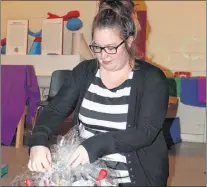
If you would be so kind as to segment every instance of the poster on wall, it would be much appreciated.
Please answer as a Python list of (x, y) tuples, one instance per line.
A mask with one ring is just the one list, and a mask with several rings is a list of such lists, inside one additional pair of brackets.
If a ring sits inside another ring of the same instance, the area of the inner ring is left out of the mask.
[(43, 20), (42, 25), (42, 49), (41, 54), (44, 55), (62, 55), (63, 51), (63, 24), (63, 19), (61, 18), (58, 18), (54, 19), (47, 19)]
[(9, 55), (25, 55), (27, 54), (27, 50), (28, 30), (28, 20), (8, 20), (7, 23), (7, 39), (6, 54)]
[(137, 15), (141, 29), (137, 35), (137, 37), (135, 41), (136, 47), (136, 56), (142, 59), (145, 59), (146, 55), (146, 43), (147, 21), (147, 12), (144, 10), (139, 10), (138, 12), (137, 10)]

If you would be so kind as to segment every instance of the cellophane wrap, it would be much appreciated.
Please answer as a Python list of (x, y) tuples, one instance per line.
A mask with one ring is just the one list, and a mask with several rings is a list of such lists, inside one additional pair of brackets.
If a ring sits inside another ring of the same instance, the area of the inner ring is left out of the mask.
[(104, 160), (100, 159), (93, 163), (81, 165), (73, 169), (68, 165), (69, 158), (73, 154), (77, 147), (85, 140), (79, 137), (79, 130), (77, 126), (74, 126), (66, 135), (57, 137), (57, 143), (50, 147), (52, 159), (51, 168), (44, 172), (31, 172), (26, 166), (22, 173), (14, 178), (11, 182), (11, 186), (118, 186), (117, 178), (117, 174), (115, 173), (113, 169), (109, 168)]

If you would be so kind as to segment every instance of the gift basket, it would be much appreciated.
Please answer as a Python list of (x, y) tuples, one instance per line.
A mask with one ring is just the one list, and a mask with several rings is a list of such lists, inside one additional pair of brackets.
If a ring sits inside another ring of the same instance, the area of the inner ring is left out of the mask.
[(68, 166), (69, 159), (72, 154), (81, 143), (84, 140), (79, 137), (79, 131), (78, 127), (74, 127), (74, 128), (70, 130), (67, 134), (63, 136), (59, 136), (57, 139), (57, 143), (51, 146), (50, 150), (51, 150), (52, 161), (51, 168), (45, 172), (33, 172), (28, 169), (24, 170), (20, 176), (15, 177), (11, 183), (11, 186), (118, 186), (116, 172), (115, 174), (114, 170), (107, 166), (106, 161), (100, 159), (93, 163), (89, 164), (80, 165), (73, 169)]

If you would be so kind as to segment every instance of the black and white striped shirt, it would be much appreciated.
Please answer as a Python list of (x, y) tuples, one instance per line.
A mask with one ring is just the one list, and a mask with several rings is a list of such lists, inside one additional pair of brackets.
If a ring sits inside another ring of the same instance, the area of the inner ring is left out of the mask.
[[(128, 109), (130, 91), (131, 89), (131, 83), (133, 75), (133, 72), (130, 72), (128, 79), (118, 87), (113, 89), (107, 89), (101, 80), (99, 69), (94, 80), (89, 87), (86, 93), (81, 106), (79, 114), (79, 118), (80, 126), (79, 124), (80, 133), (81, 137), (85, 138), (89, 138), (99, 133), (103, 133), (111, 131), (124, 130), (126, 129)], [(130, 183), (131, 181), (129, 175), (128, 169), (126, 165), (126, 158), (124, 154), (120, 153), (115, 154), (107, 155), (102, 158), (102, 159), (107, 161), (108, 165), (115, 170), (119, 178), (118, 181), (120, 183)]]

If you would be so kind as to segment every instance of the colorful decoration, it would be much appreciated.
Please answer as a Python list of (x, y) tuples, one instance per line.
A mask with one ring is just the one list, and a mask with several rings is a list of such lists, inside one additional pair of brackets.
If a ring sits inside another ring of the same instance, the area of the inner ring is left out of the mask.
[[(62, 16), (57, 15), (50, 12), (47, 13), (48, 16), (47, 19), (52, 19), (63, 18), (63, 21), (67, 21), (66, 26), (68, 30), (72, 31), (76, 31), (80, 29), (83, 25), (82, 21), (78, 18), (80, 16), (80, 12), (76, 10), (72, 11), (71, 11), (66, 14)], [(42, 34), (42, 30), (39, 30), (41, 31), (35, 33), (30, 30), (28, 31), (28, 35), (35, 37), (34, 41), (31, 48), (29, 52), (30, 55), (40, 55), (41, 53), (41, 43), (42, 39), (41, 38)], [(51, 55), (57, 55), (55, 54), (48, 54)]]
[[(82, 28), (83, 24), (81, 20), (79, 19), (80, 15), (80, 12), (76, 10), (72, 11), (71, 11), (66, 14), (62, 16), (57, 15), (50, 12), (47, 13), (48, 17), (46, 18), (49, 19), (63, 18), (63, 21), (67, 21), (66, 26), (68, 30), (72, 31), (76, 31)], [(34, 37), (34, 40), (31, 49), (30, 49), (28, 54), (31, 55), (39, 55), (41, 54), (42, 30), (41, 30), (37, 32), (32, 32), (29, 28), (28, 33), (28, 35)], [(6, 38), (5, 38), (1, 40), (1, 54), (6, 54)], [(54, 54), (49, 54), (52, 55), (56, 55)]]
[(35, 38), (31, 48), (29, 52), (30, 55), (40, 55), (41, 53), (41, 43), (42, 39), (41, 36), (39, 36)]
[(71, 11), (67, 13), (67, 14), (63, 16), (59, 16), (55, 14), (48, 12), (48, 18), (46, 19), (48, 19), (63, 18), (63, 21), (68, 21), (68, 19), (75, 18), (79, 17), (80, 15), (79, 11), (75, 10), (76, 11)]
[(179, 71), (180, 72), (175, 72), (174, 75), (174, 77), (184, 77), (188, 78), (191, 77), (191, 72)]
[(42, 34), (42, 30), (41, 30), (37, 32), (32, 32), (29, 28), (28, 33), (28, 35), (35, 37), (40, 37)]
[(6, 38), (5, 38), (1, 40), (1, 54), (6, 54)]
[(63, 18), (63, 21), (67, 21), (67, 29), (71, 31), (76, 31), (80, 29), (83, 25), (82, 21), (78, 18), (80, 15), (79, 11), (75, 10), (75, 11), (68, 12), (67, 14), (63, 16), (59, 16), (55, 14), (48, 12), (48, 17), (49, 15), (48, 19)]
[(78, 18), (72, 18), (67, 21), (67, 25), (66, 25), (68, 30), (72, 31), (76, 31), (80, 29), (83, 25), (82, 21)]

